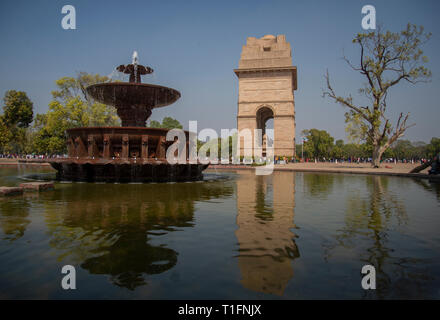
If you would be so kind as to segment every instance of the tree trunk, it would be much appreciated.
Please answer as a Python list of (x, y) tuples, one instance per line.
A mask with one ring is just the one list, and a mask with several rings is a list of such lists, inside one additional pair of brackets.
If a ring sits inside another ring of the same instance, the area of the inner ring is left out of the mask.
[(418, 173), (431, 165), (433, 161), (431, 160), (432, 161), (427, 161), (423, 164), (422, 164), (419, 166), (411, 170), (410, 173)]
[(379, 145), (374, 145), (373, 148), (372, 165), (375, 168), (379, 168), (380, 164), (381, 157), (383, 153), (385, 150)]

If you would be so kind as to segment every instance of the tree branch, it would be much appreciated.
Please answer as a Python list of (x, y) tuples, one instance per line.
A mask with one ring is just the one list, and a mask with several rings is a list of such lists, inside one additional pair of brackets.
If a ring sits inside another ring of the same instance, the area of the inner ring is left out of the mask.
[(361, 115), (366, 121), (370, 122), (370, 120), (361, 109), (353, 105), (351, 101), (351, 97), (347, 99), (345, 99), (341, 97), (336, 95), (330, 83), (329, 75), (327, 70), (325, 77), (327, 83), (327, 87), (329, 91), (325, 91), (323, 94), (323, 97), (328, 96), (336, 101), (336, 102), (346, 106), (347, 107), (355, 111)]

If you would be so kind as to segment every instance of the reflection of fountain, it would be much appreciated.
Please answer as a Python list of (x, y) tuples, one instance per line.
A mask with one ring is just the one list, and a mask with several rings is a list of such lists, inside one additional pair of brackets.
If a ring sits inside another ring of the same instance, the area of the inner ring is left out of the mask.
[(172, 249), (160, 246), (152, 246), (146, 240), (145, 231), (141, 229), (123, 233), (116, 241), (109, 246), (107, 251), (102, 255), (88, 258), (80, 265), (83, 269), (87, 270), (92, 274), (106, 274), (110, 275), (113, 283), (121, 287), (125, 287), (132, 290), (139, 286), (146, 284), (143, 274), (159, 274), (166, 271), (175, 266), (177, 262), (177, 252)]
[(5, 236), (1, 240), (6, 240), (13, 241), (17, 240), (23, 236), (27, 228), (31, 221), (29, 217), (30, 205), (28, 201), (26, 200), (18, 206), (12, 201), (3, 201), (0, 198), (0, 227), (3, 232)]
[[(121, 82), (103, 83), (92, 85), (87, 88), (87, 93), (100, 103), (115, 106), (122, 123), (122, 127), (100, 127), (74, 128), (66, 131), (67, 137), (68, 158), (51, 160), (50, 164), (57, 170), (57, 177), (64, 180), (97, 181), (145, 182), (156, 181), (175, 181), (198, 180), (202, 178), (202, 171), (208, 166), (201, 164), (169, 164), (166, 159), (166, 151), (173, 141), (166, 141), (166, 134), (170, 129), (145, 128), (145, 123), (152, 113), (152, 109), (169, 105), (173, 103), (180, 98), (180, 93), (174, 89), (151, 84), (141, 84), (141, 75), (151, 74), (153, 69), (138, 64), (136, 51), (133, 56), (133, 64), (121, 65), (116, 69), (129, 75), (129, 82)], [(187, 144), (189, 140), (189, 133), (185, 132)], [(186, 155), (190, 152), (187, 146)]]
[(294, 240), (295, 236), (290, 229), (295, 227), (293, 220), (294, 210), (295, 172), (275, 172), (270, 177), (256, 176), (252, 173), (243, 173), (237, 183), (237, 222), (238, 228), (236, 234), (240, 247), (239, 251), (238, 262), (242, 277), (241, 283), (245, 287), (254, 291), (278, 295), (282, 296), (289, 280), (293, 277), (292, 260), (300, 255)]
[[(116, 185), (112, 184), (89, 184), (75, 185), (55, 193), (46, 193), (45, 197), (50, 197), (52, 205), (47, 206), (45, 213), (45, 220), (50, 240), (50, 245), (59, 259), (66, 263), (79, 265), (91, 274), (103, 274), (109, 276), (113, 284), (132, 290), (148, 283), (148, 275), (159, 274), (171, 269), (177, 264), (178, 252), (167, 244), (167, 234), (194, 226), (194, 202), (231, 196), (233, 192), (232, 186), (216, 182), (205, 182), (201, 183), (141, 184)], [(113, 197), (106, 197), (110, 193)]]

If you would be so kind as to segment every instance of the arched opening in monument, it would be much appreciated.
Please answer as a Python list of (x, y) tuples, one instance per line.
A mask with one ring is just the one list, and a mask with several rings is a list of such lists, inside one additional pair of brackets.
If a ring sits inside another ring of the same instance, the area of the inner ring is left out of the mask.
[(266, 129), (273, 129), (274, 127), (273, 121), (274, 115), (272, 109), (268, 107), (263, 107), (258, 110), (256, 115), (257, 125), (257, 129), (261, 129), (262, 135), (262, 140), (260, 139), (257, 141), (262, 141), (262, 153), (263, 157), (266, 156), (266, 146), (271, 145), (272, 145), (273, 141), (273, 134), (270, 132), (266, 132)]

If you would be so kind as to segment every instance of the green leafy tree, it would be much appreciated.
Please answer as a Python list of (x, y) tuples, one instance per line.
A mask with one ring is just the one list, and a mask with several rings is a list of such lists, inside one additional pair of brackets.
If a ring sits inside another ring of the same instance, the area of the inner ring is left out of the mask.
[(303, 130), (302, 135), (306, 137), (307, 141), (304, 145), (304, 151), (308, 157), (320, 158), (329, 157), (333, 146), (334, 139), (327, 131), (323, 130), (313, 129), (308, 130)]
[(331, 152), (331, 155), (333, 158), (340, 159), (344, 158), (344, 148), (343, 150), (344, 145), (344, 141), (342, 140), (337, 140), (334, 145)]
[(162, 126), (163, 128), (174, 129), (174, 128), (183, 129), (183, 127), (179, 121), (170, 117), (165, 117), (162, 121)]
[(5, 153), (9, 151), (8, 148), (9, 141), (11, 140), (11, 132), (7, 126), (3, 116), (0, 116), (0, 153)]
[(300, 159), (301, 157), (302, 159), (302, 144), (296, 144), (295, 147), (296, 158)]
[(0, 147), (2, 152), (11, 153), (25, 153), (31, 150), (31, 143), (30, 134), (28, 128), (33, 119), (33, 102), (28, 98), (26, 93), (22, 91), (8, 90), (5, 94), (4, 98), (3, 113), (0, 122)]
[(179, 121), (171, 117), (164, 117), (161, 124), (159, 121), (153, 120), (150, 121), (149, 127), (154, 128), (174, 129), (175, 128), (179, 129), (183, 129), (183, 127)]
[(65, 130), (77, 127), (98, 126), (118, 126), (120, 122), (114, 107), (98, 103), (86, 94), (86, 88), (90, 85), (103, 82), (108, 81), (108, 78), (97, 74), (93, 75), (81, 72), (77, 78), (69, 77), (64, 77), (56, 81), (57, 89), (52, 92), (53, 99), (50, 103), (48, 112), (44, 115), (37, 115), (34, 127), (35, 132), (34, 137), (34, 146), (36, 151), (40, 153), (60, 153), (65, 152), (66, 148), (65, 137)]
[(9, 90), (5, 93), (4, 100), (3, 113), (4, 121), (8, 127), (17, 126), (21, 128), (27, 128), (33, 119), (33, 104), (31, 100), (27, 97), (26, 93), (22, 91)]
[(356, 158), (360, 156), (362, 152), (362, 149), (360, 145), (355, 143), (347, 143), (349, 144), (344, 144), (343, 147), (344, 158)]
[(437, 138), (433, 137), (430, 142), (430, 143), (427, 147), (427, 157), (432, 158), (440, 152), (440, 138)]
[(328, 71), (325, 76), (327, 84), (327, 90), (323, 95), (329, 97), (339, 104), (349, 109), (345, 115), (348, 126), (351, 131), (372, 146), (372, 165), (378, 168), (383, 153), (398, 139), (404, 135), (405, 130), (411, 126), (407, 124), (409, 114), (400, 114), (394, 127), (386, 115), (387, 107), (387, 98), (391, 88), (404, 81), (413, 84), (426, 81), (430, 78), (431, 72), (422, 65), (428, 61), (420, 47), (430, 38), (431, 33), (425, 33), (423, 27), (409, 24), (402, 32), (388, 32), (381, 33), (381, 27), (372, 32), (359, 34), (353, 39), (353, 43), (359, 45), (360, 51), (359, 65), (355, 65), (343, 57), (350, 67), (365, 77), (366, 83), (358, 92), (368, 99), (369, 103), (365, 106), (355, 103), (351, 95), (347, 97), (337, 95), (332, 87)]
[(425, 142), (421, 141), (419, 141), (412, 143), (412, 144), (414, 148), (414, 156), (416, 159), (420, 159), (428, 157), (427, 156), (427, 145)]
[(155, 120), (151, 120), (149, 126), (149, 127), (154, 128), (162, 128), (162, 126), (160, 122)]
[(398, 159), (409, 159), (413, 157), (414, 149), (414, 148), (409, 140), (398, 140), (392, 149), (394, 157)]

